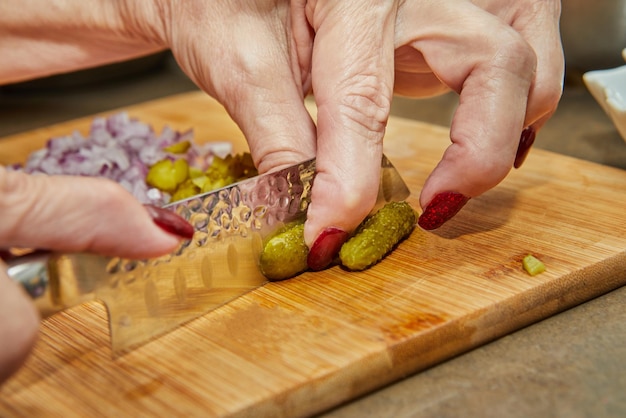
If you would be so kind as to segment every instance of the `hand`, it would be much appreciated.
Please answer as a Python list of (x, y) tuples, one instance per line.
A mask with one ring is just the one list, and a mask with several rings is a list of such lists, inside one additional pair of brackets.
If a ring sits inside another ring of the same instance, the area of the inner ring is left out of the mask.
[[(181, 236), (188, 238), (193, 232), (192, 226), (172, 213), (150, 207), (146, 209), (120, 186), (107, 180), (72, 177), (32, 176), (17, 172), (12, 172), (0, 167), (0, 250), (14, 247), (48, 249), (69, 252), (79, 251), (134, 258), (152, 257), (170, 252), (177, 246)], [(26, 358), (36, 340), (39, 318), (33, 306), (19, 287), (8, 278), (5, 267), (0, 260), (0, 354), (0, 383), (16, 371)]]

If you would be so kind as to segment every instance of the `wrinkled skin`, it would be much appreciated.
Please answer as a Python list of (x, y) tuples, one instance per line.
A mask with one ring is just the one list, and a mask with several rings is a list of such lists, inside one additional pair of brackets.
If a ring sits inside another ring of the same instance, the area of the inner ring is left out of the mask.
[[(324, 228), (332, 226), (351, 231), (369, 211), (375, 200), (383, 138), (393, 93), (414, 97), (426, 97), (452, 90), (460, 94), (460, 104), (452, 122), (450, 146), (424, 186), (419, 200), (423, 207), (440, 191), (453, 190), (474, 198), (498, 184), (512, 167), (522, 128), (532, 125), (537, 131), (553, 113), (561, 96), (564, 66), (558, 27), (561, 3), (554, 1), (434, 1), (341, 2), (291, 1), (291, 9), (283, 2), (252, 2), (244, 14), (239, 3), (230, 3), (219, 24), (206, 29), (201, 35), (187, 31), (173, 32), (167, 44), (188, 44), (186, 49), (174, 51), (183, 68), (205, 90), (224, 103), (247, 137), (260, 172), (277, 168), (317, 155), (318, 173), (304, 236), (309, 246)], [(318, 109), (317, 132), (302, 103), (303, 96), (312, 89)], [(192, 17), (178, 11), (172, 18), (188, 22)], [(234, 27), (238, 28), (230, 38), (223, 35)], [(212, 39), (225, 39), (216, 49)], [(240, 71), (217, 71), (221, 68), (236, 68)], [(242, 46), (234, 53), (232, 43)]]
[[(198, 86), (221, 102), (246, 136), (259, 171), (264, 172), (317, 156), (318, 170), (304, 236), (309, 246), (327, 226), (350, 231), (366, 216), (375, 201), (384, 133), (393, 94), (422, 98), (454, 90), (461, 98), (450, 129), (451, 144), (424, 185), (420, 197), (422, 208), (441, 191), (453, 190), (474, 198), (498, 184), (510, 172), (523, 127), (532, 126), (538, 131), (555, 110), (561, 94), (564, 66), (558, 27), (561, 2), (554, 0), (436, 0), (340, 2), (336, 1), (202, 0), (145, 2), (137, 0), (59, 0), (42, 9), (39, 0), (0, 0), (0, 53), (4, 58), (0, 82), (11, 82), (115, 61), (170, 48), (184, 71)], [(117, 185), (95, 179), (37, 178), (0, 171), (0, 247), (27, 246), (72, 251), (90, 251), (128, 257), (140, 257), (166, 253), (175, 247), (177, 239), (154, 226), (141, 206)], [(17, 369), (36, 340), (38, 318), (30, 304), (0, 268), (0, 382)], [(303, 98), (313, 91), (318, 109), (317, 128), (303, 106)]]

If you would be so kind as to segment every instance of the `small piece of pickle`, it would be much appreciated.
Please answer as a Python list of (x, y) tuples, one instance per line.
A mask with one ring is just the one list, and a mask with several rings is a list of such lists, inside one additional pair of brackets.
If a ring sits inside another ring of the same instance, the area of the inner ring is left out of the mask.
[(178, 159), (174, 161), (168, 159), (164, 159), (151, 166), (146, 177), (146, 183), (150, 186), (154, 187), (166, 192), (171, 193), (175, 192), (176, 188), (188, 178), (189, 168), (187, 161), (183, 159)]
[(304, 241), (304, 221), (292, 223), (287, 225), (268, 238), (265, 242), (260, 257), (260, 268), (263, 275), (271, 280), (283, 280), (294, 276), (304, 271), (308, 268), (307, 262), (308, 248)]
[(162, 149), (164, 150), (164, 151), (176, 154), (181, 154), (186, 153), (189, 148), (190, 148), (191, 144), (189, 141), (183, 141), (176, 143)]
[(228, 176), (230, 177), (216, 178), (207, 178), (203, 184), (201, 189), (203, 193), (208, 192), (222, 188), (230, 185), (238, 181), (236, 178)]
[(193, 179), (204, 176), (204, 173), (202, 169), (196, 167), (190, 166), (189, 169), (189, 176), (192, 180)]
[[(198, 167), (189, 166), (186, 160), (182, 159), (173, 160), (169, 158), (160, 161), (151, 166), (146, 177), (146, 183), (150, 186), (172, 195), (171, 202), (187, 198), (202, 192), (207, 192), (226, 187), (236, 182), (258, 175), (250, 153), (246, 152), (234, 156), (230, 155), (224, 158), (213, 156), (212, 164), (204, 171)], [(186, 140), (163, 149), (169, 152), (182, 154), (192, 145)]]
[(210, 181), (207, 176), (203, 175), (196, 176), (191, 178), (192, 183), (197, 187), (202, 190), (206, 184)]
[(416, 214), (412, 207), (406, 202), (390, 202), (368, 218), (361, 224), (354, 234), (340, 249), (339, 256), (343, 266), (354, 271), (363, 270), (378, 262), (386, 255), (404, 238), (409, 235), (414, 228), (416, 221)]
[[(252, 160), (251, 154), (246, 152), (235, 156), (229, 155), (224, 158), (215, 155), (211, 164), (205, 172), (205, 174), (213, 183), (227, 185), (237, 181), (252, 177), (258, 174), (256, 169)], [(224, 184), (227, 181), (231, 183)]]
[(522, 260), (523, 268), (532, 276), (542, 273), (546, 270), (544, 263), (531, 254), (527, 254)]
[(172, 196), (170, 201), (177, 201), (185, 199), (191, 197), (200, 193), (200, 188), (195, 185), (191, 179), (187, 179), (181, 184), (178, 187)]

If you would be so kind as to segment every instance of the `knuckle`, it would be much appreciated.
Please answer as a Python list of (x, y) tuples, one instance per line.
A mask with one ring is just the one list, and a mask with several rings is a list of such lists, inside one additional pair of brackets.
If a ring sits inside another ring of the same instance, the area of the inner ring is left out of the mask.
[[(346, 118), (348, 125), (359, 134), (377, 141), (381, 141), (389, 116), (391, 104), (391, 90), (378, 76), (364, 76), (356, 82), (356, 89), (353, 83), (345, 95), (341, 95), (340, 110), (340, 115)], [(354, 78), (350, 82), (354, 83)]]
[(5, 206), (7, 202), (7, 198), (10, 198), (12, 194), (16, 187), (15, 177), (12, 172), (0, 165), (0, 195), (3, 197), (0, 200), (0, 205)]
[(537, 64), (537, 57), (534, 50), (531, 45), (527, 42), (517, 33), (511, 30), (505, 32), (500, 38), (493, 56), (492, 65), (507, 71), (522, 75), (530, 79), (534, 76)]
[(505, 178), (512, 168), (513, 162), (500, 158), (485, 158), (484, 156), (489, 154), (489, 146), (481, 142), (466, 145), (462, 146), (452, 145), (444, 155), (444, 159), (448, 165), (455, 167), (456, 179), (459, 183), (459, 190), (471, 197), (476, 197), (496, 186)]
[(259, 173), (262, 174), (274, 170), (285, 168), (290, 166), (295, 162), (300, 162), (311, 158), (311, 155), (307, 153), (303, 153), (303, 148), (294, 146), (286, 146), (279, 149), (259, 149), (254, 155), (254, 162)]
[(0, 200), (0, 205), (6, 206), (10, 203), (8, 199), (11, 199), (15, 197), (16, 192), (22, 190), (27, 186), (26, 181), (26, 176), (22, 174), (5, 168), (0, 165), (0, 195), (3, 197)]

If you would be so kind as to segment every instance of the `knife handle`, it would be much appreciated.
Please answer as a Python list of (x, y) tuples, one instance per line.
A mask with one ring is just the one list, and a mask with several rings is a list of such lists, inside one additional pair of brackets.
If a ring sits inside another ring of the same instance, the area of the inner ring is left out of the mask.
[(11, 279), (20, 285), (30, 297), (39, 311), (42, 319), (76, 304), (75, 300), (68, 304), (67, 289), (63, 289), (69, 281), (75, 280), (72, 274), (68, 274), (68, 268), (61, 262), (62, 256), (48, 251), (36, 251), (24, 255), (14, 256), (6, 259), (8, 275)]

